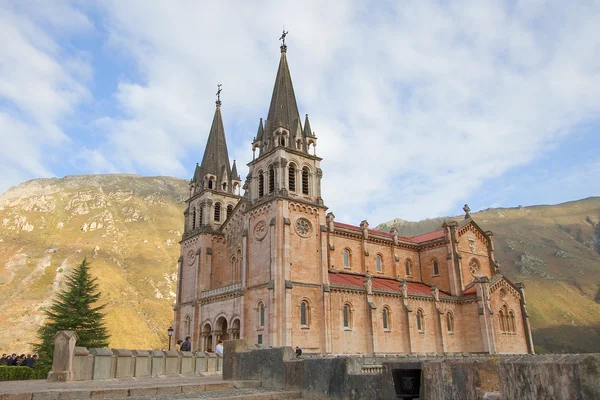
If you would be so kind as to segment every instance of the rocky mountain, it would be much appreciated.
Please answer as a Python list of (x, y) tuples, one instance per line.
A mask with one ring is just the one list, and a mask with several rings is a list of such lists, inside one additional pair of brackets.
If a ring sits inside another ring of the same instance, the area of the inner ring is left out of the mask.
[(107, 326), (111, 334), (111, 348), (162, 348), (167, 346), (167, 330), (173, 318), (172, 305), (175, 299), (177, 272), (178, 246), (183, 226), (182, 214), (188, 186), (186, 181), (167, 177), (142, 177), (135, 175), (84, 175), (53, 179), (38, 179), (26, 182), (0, 196), (0, 303), (2, 319), (0, 326), (0, 351), (24, 352), (35, 338), (37, 328), (43, 321), (43, 311), (50, 303), (55, 292), (61, 289), (66, 274), (86, 256), (91, 263), (90, 271), (97, 278), (103, 301), (107, 303)]
[[(501, 272), (514, 282), (524, 281), (526, 288), (526, 301), (531, 320), (536, 348), (554, 352), (600, 352), (600, 196), (556, 205), (489, 209), (472, 214), (473, 218), (483, 229), (493, 231), (496, 257), (502, 265)], [(395, 225), (401, 235), (415, 235), (439, 228), (444, 220), (460, 220), (461, 216), (431, 219), (418, 222), (410, 222), (398, 219), (382, 224), (377, 228), (388, 231)]]
[[(174, 178), (118, 174), (114, 175), (86, 175), (28, 181), (0, 195), (0, 302), (2, 321), (0, 325), (0, 351), (26, 352), (43, 320), (43, 311), (63, 285), (65, 275), (86, 256), (91, 262), (91, 273), (96, 276), (107, 308), (107, 325), (112, 336), (110, 343), (113, 348), (163, 348), (167, 346), (167, 329), (172, 321), (177, 279), (176, 266), (183, 223), (184, 200), (188, 194), (188, 182)], [(600, 197), (551, 206), (520, 207), (509, 209), (489, 209), (472, 215), (483, 228), (494, 231), (497, 257), (502, 265), (502, 270), (512, 281), (524, 281), (536, 345), (550, 352), (600, 351)], [(403, 235), (414, 235), (439, 228), (444, 218), (415, 222), (394, 220), (380, 226), (383, 231), (396, 226)]]

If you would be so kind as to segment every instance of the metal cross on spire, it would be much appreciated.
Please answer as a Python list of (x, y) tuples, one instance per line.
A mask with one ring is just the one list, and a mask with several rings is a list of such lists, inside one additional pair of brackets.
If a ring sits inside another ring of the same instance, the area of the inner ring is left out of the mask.
[(285, 32), (285, 28), (283, 28), (283, 31), (281, 36), (279, 40), (283, 41), (282, 42), (282, 46), (286, 47), (285, 40), (285, 39), (287, 35), (290, 32), (286, 31)]
[(221, 105), (220, 94), (222, 90), (222, 84), (219, 84), (217, 85), (218, 89), (216, 94), (217, 98), (217, 104)]

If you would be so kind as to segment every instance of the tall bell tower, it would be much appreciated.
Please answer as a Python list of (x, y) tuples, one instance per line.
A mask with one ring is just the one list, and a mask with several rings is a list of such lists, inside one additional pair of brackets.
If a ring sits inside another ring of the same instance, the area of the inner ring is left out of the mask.
[[(288, 64), (284, 32), (278, 69), (266, 121), (260, 120), (256, 137), (252, 140), (253, 159), (249, 164), (249, 173), (244, 184), (249, 242), (248, 261), (248, 307), (252, 310), (266, 310), (264, 324), (249, 322), (246, 333), (247, 340), (274, 346), (289, 346), (298, 341), (298, 335), (315, 335), (315, 330), (304, 329), (297, 325), (302, 297), (314, 290), (310, 297), (315, 301), (310, 304), (316, 315), (322, 315), (322, 284), (327, 280), (326, 253), (326, 238), (323, 234), (326, 210), (321, 195), (321, 158), (316, 155), (317, 137), (311, 129), (307, 114), (302, 122), (298, 108)], [(254, 315), (250, 309), (248, 315)]]

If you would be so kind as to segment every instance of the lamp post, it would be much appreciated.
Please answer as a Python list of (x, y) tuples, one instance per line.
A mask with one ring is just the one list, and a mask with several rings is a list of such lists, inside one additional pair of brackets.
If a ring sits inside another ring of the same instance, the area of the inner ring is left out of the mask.
[(167, 331), (168, 331), (169, 344), (168, 348), (170, 352), (171, 349), (171, 339), (173, 335), (173, 332), (174, 330), (172, 326), (170, 327), (169, 327)]

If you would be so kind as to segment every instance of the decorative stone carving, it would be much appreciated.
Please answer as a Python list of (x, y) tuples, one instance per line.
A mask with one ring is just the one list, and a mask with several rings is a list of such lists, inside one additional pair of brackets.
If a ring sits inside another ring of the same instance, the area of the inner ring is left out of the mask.
[(404, 280), (403, 279), (400, 283), (400, 285), (403, 299), (408, 297), (408, 289), (407, 282)]
[(368, 295), (371, 295), (372, 293), (372, 279), (371, 275), (367, 275), (365, 279), (364, 280), (364, 286), (366, 290)]
[(431, 293), (435, 300), (435, 301), (439, 301), (439, 291), (438, 287), (434, 285), (434, 286), (431, 287)]
[(471, 259), (469, 262), (469, 269), (470, 273), (474, 276), (479, 276), (480, 271), (480, 267), (479, 262), (475, 259)]
[(267, 225), (265, 221), (260, 221), (255, 225), (254, 230), (254, 235), (256, 239), (260, 241), (264, 239), (268, 233), (268, 229)]
[(329, 231), (332, 232), (334, 231), (334, 225), (335, 215), (331, 212), (329, 212), (326, 217), (326, 220)]
[(309, 237), (311, 233), (312, 227), (310, 223), (307, 219), (303, 218), (301, 218), (297, 220), (295, 225), (295, 229), (298, 235), (305, 238)]

